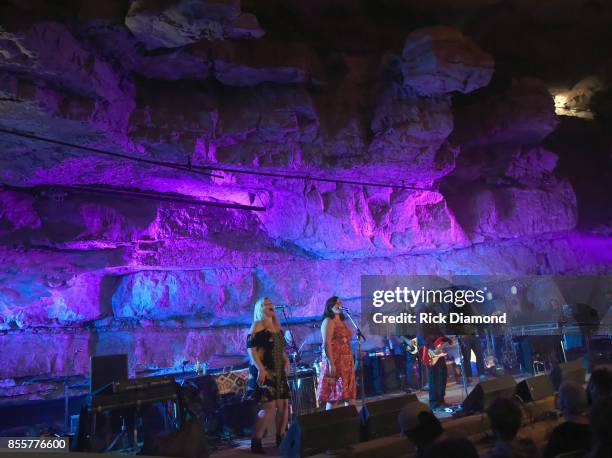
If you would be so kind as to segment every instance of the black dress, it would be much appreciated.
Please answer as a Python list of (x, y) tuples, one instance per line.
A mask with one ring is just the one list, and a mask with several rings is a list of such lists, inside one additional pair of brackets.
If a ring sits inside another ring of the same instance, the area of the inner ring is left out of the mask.
[(247, 348), (252, 348), (257, 351), (262, 350), (260, 354), (261, 360), (268, 374), (268, 376), (261, 385), (257, 382), (258, 370), (256, 366), (251, 363), (249, 367), (249, 377), (247, 386), (247, 390), (244, 396), (246, 400), (252, 400), (258, 402), (267, 402), (279, 399), (289, 399), (290, 392), (286, 374), (284, 369), (285, 365), (285, 340), (282, 332), (274, 333), (264, 329), (255, 333), (247, 335)]

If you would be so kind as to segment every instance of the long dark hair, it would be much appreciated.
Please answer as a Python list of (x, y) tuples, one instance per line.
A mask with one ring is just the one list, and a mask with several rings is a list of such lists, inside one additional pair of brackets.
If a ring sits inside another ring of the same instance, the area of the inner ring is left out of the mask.
[[(333, 308), (336, 304), (340, 297), (336, 296), (332, 296), (326, 301), (325, 306), (324, 312), (322, 316), (322, 321), (323, 319), (328, 318), (333, 319), (335, 315)], [(344, 315), (340, 312), (339, 316), (341, 320), (345, 319)]]

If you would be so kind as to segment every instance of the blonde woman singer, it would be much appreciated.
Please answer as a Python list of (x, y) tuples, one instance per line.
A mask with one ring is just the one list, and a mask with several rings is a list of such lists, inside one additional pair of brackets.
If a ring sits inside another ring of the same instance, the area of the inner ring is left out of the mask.
[(275, 416), (276, 422), (276, 442), (278, 447), (281, 441), (287, 426), (288, 416), (288, 401), (290, 393), (287, 377), (289, 369), (289, 360), (285, 351), (286, 341), (272, 302), (268, 297), (257, 300), (254, 309), (254, 319), (247, 338), (247, 350), (251, 360), (247, 390), (245, 398), (262, 404), (262, 408), (259, 412), (254, 426), (251, 447), (252, 453), (265, 454), (262, 444), (262, 437)]

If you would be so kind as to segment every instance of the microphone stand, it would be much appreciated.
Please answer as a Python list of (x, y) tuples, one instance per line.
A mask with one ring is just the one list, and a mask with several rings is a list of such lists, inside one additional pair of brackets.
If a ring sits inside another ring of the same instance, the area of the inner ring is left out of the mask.
[(362, 412), (368, 412), (365, 410), (365, 397), (364, 374), (364, 360), (363, 355), (361, 349), (361, 344), (362, 338), (364, 342), (367, 340), (356, 323), (348, 309), (342, 309), (343, 313), (345, 313), (351, 322), (355, 329), (357, 334), (358, 342), (358, 353), (360, 373), (360, 393), (362, 409)]
[(301, 404), (298, 391), (298, 379), (297, 364), (299, 360), (301, 360), (300, 350), (297, 345), (286, 310), (289, 307), (283, 307), (282, 312), (291, 341), (289, 346), (293, 357), (290, 361), (293, 371), (292, 383), (291, 387), (294, 394), (294, 400), (292, 412), (292, 418), (298, 418), (301, 410)]

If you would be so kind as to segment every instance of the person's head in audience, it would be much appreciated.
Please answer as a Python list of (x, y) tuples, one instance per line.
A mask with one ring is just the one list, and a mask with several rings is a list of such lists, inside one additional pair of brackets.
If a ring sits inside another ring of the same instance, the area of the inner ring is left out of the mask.
[(491, 424), (491, 428), (495, 435), (498, 441), (509, 442), (514, 440), (521, 426), (522, 416), (521, 408), (517, 401), (511, 398), (496, 398), (487, 410), (487, 415)]
[(399, 418), (400, 430), (418, 449), (422, 449), (431, 446), (434, 442), (442, 437), (444, 431), (440, 422), (435, 416), (426, 404), (419, 402), (410, 402), (400, 411)]
[(590, 421), (594, 443), (591, 452), (588, 456), (590, 458), (609, 458), (612, 454), (612, 435), (611, 431), (612, 409), (612, 395), (605, 398), (598, 398), (591, 408), (590, 417)]
[(593, 370), (587, 387), (589, 399), (589, 401), (593, 404), (599, 399), (612, 395), (612, 366), (600, 366)]
[(574, 421), (581, 417), (584, 414), (588, 407), (587, 395), (582, 386), (575, 382), (571, 381), (564, 381), (560, 387), (557, 398), (557, 406), (566, 421)]
[(423, 458), (478, 458), (478, 453), (472, 442), (464, 438), (452, 438), (439, 441), (430, 448), (423, 454)]

